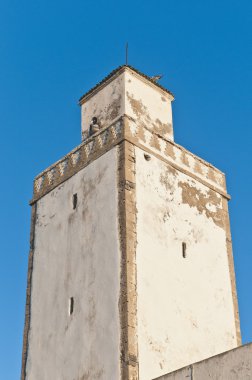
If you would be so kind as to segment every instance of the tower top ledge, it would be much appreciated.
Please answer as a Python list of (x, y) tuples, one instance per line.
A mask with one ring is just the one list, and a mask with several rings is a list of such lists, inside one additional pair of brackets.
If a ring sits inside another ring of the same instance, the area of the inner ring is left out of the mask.
[(129, 71), (135, 74), (140, 78), (145, 81), (147, 81), (149, 85), (153, 86), (161, 90), (169, 95), (172, 101), (174, 100), (174, 96), (173, 93), (155, 81), (149, 76), (148, 76), (135, 68), (129, 65), (121, 65), (108, 74), (103, 80), (98, 83), (82, 96), (79, 100), (79, 105), (82, 105), (85, 100), (86, 100), (93, 95), (98, 91), (105, 86), (111, 81), (113, 80), (124, 71)]
[(142, 149), (145, 153), (150, 154), (174, 168), (188, 175), (192, 178), (200, 182), (230, 200), (230, 196), (226, 191), (225, 175), (218, 169), (209, 163), (196, 156), (181, 146), (157, 134), (138, 125), (133, 119), (123, 116), (109, 126), (102, 129), (84, 141), (61, 159), (36, 176), (34, 182), (33, 197), (30, 204), (32, 204), (59, 185), (67, 180), (79, 171), (120, 143), (125, 140)]

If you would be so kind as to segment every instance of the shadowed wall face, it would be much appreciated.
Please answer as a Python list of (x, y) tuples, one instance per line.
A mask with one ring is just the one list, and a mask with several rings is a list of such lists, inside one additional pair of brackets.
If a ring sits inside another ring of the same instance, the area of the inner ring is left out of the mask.
[(28, 346), (27, 379), (32, 380), (57, 379), (118, 379), (120, 375), (120, 325), (118, 308), (120, 269), (117, 217), (117, 159), (116, 148), (114, 148), (37, 201), (37, 215), (35, 227), (35, 246), (32, 279), (31, 312), (31, 321)]
[(81, 120), (82, 136), (82, 140), (85, 140), (88, 136), (89, 127), (91, 123), (93, 117), (96, 117), (101, 128), (103, 128), (108, 126), (125, 113), (124, 94), (124, 72), (111, 82), (101, 89), (96, 93), (88, 98), (81, 106)]

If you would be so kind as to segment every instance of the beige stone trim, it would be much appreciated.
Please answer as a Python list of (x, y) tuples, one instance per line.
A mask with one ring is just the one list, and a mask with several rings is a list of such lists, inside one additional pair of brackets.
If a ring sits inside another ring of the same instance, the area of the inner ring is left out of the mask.
[(236, 282), (234, 266), (234, 262), (232, 248), (232, 242), (230, 228), (230, 224), (228, 208), (228, 203), (227, 199), (223, 197), (222, 199), (222, 203), (225, 221), (224, 222), (226, 234), (226, 238), (227, 254), (229, 270), (230, 275), (231, 287), (233, 303), (234, 311), (235, 324), (236, 330), (237, 345), (240, 346), (242, 343), (241, 337), (240, 322), (239, 314), (238, 301), (237, 295)]
[(118, 202), (120, 243), (121, 257), (120, 304), (119, 302), (121, 325), (121, 380), (139, 380), (138, 369), (138, 354), (137, 331), (137, 289), (136, 266), (136, 213), (135, 166), (135, 150), (133, 145), (124, 140), (118, 147), (118, 183), (119, 193)]
[(28, 351), (28, 339), (30, 326), (31, 304), (31, 293), (32, 279), (33, 261), (34, 251), (35, 229), (36, 218), (37, 206), (36, 202), (32, 207), (31, 215), (31, 219), (30, 242), (30, 249), (28, 263), (28, 267), (27, 286), (26, 295), (25, 318), (25, 322), (23, 336), (23, 344), (22, 361), (21, 376), (21, 380), (26, 380), (26, 366)]

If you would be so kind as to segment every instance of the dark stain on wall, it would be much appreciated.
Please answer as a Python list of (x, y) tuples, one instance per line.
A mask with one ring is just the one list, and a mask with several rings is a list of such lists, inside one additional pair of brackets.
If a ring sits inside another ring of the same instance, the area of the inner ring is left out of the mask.
[(87, 372), (86, 372), (78, 379), (76, 380), (102, 380), (100, 379), (104, 378), (104, 371), (103, 369), (97, 370), (93, 368), (90, 368), (92, 369)]
[(190, 166), (189, 162), (188, 157), (183, 150), (182, 152), (181, 150), (181, 160), (183, 164), (189, 167)]
[(194, 170), (195, 172), (201, 175), (203, 174), (203, 172), (201, 166), (198, 161), (195, 161)]
[(174, 181), (178, 174), (176, 170), (171, 166), (167, 166), (165, 170), (160, 176), (160, 183), (165, 187), (167, 191), (174, 191), (175, 189)]
[(105, 111), (106, 119), (107, 120), (112, 121), (116, 118), (119, 117), (120, 113), (121, 103), (121, 95), (119, 95), (118, 98), (113, 100), (109, 105)]
[(168, 123), (163, 123), (157, 118), (155, 121), (155, 123), (152, 123), (154, 130), (154, 131), (162, 136), (165, 136), (167, 133), (170, 134), (172, 133), (172, 125)]
[(165, 153), (164, 151), (165, 155), (166, 155), (170, 157), (174, 160), (176, 160), (176, 156), (174, 152), (173, 145), (169, 143), (166, 146)]
[(87, 321), (90, 329), (92, 329), (94, 325), (96, 316), (96, 306), (94, 302), (92, 295), (89, 299), (88, 304), (89, 302), (89, 307)]

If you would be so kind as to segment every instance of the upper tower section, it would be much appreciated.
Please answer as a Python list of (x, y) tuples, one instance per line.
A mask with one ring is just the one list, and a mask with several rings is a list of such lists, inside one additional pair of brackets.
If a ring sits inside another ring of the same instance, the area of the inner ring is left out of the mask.
[(33, 196), (31, 203), (35, 202), (60, 184), (65, 181), (118, 144), (125, 140), (146, 151), (168, 162), (174, 167), (184, 171), (229, 199), (229, 196), (226, 191), (225, 176), (221, 171), (174, 142), (172, 116), (172, 102), (174, 98), (173, 94), (150, 77), (127, 65), (119, 67), (113, 71), (99, 83), (80, 98), (79, 103), (81, 107), (81, 115), (82, 143), (61, 159), (39, 174), (35, 179)]
[(171, 103), (174, 99), (172, 93), (165, 89), (152, 79), (133, 68), (125, 65), (120, 67), (115, 70), (101, 82), (80, 98), (81, 114), (82, 140), (86, 140), (89, 135), (89, 129), (94, 117), (100, 128), (106, 128), (124, 115), (134, 120), (136, 124), (158, 134), (167, 139), (173, 141), (172, 108)]

